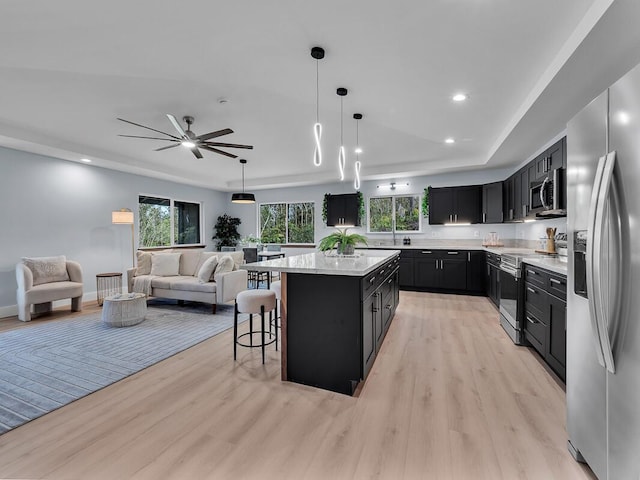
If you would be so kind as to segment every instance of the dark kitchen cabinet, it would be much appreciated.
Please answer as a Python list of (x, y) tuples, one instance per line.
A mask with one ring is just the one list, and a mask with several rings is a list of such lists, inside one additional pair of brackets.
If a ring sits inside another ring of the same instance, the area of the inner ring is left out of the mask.
[(398, 282), (401, 287), (408, 287), (410, 288), (414, 286), (414, 259), (413, 252), (404, 250), (401, 253), (399, 261), (399, 276)]
[(566, 165), (566, 137), (563, 137), (534, 160), (536, 167), (536, 180), (546, 177), (550, 172)]
[(467, 251), (467, 264), (466, 275), (467, 273), (466, 287), (467, 291), (478, 293), (483, 293), (485, 286), (485, 274), (484, 276), (486, 262), (485, 253), (484, 251)]
[(414, 286), (419, 288), (432, 289), (439, 288), (440, 268), (441, 259), (431, 251), (425, 251), (418, 252), (418, 254), (414, 259)]
[(376, 327), (379, 323), (379, 319), (381, 315), (379, 309), (379, 302), (377, 296), (372, 295), (363, 302), (363, 364), (364, 372), (368, 372), (373, 364), (376, 354), (376, 338), (377, 336)]
[(482, 186), (482, 223), (502, 223), (503, 219), (503, 182), (496, 182)]
[(537, 267), (526, 265), (525, 270), (525, 337), (563, 381), (565, 380), (566, 370), (566, 277)]
[(482, 219), (482, 186), (464, 186), (461, 187), (429, 188), (429, 224), (462, 223), (481, 223)]
[(467, 290), (467, 259), (451, 258), (446, 258), (441, 260), (440, 269), (440, 287), (448, 290)]
[(515, 220), (515, 190), (516, 178), (515, 174), (514, 174), (503, 182), (503, 217), (505, 222), (510, 222)]
[(359, 194), (327, 195), (327, 225), (339, 227), (344, 226), (360, 226), (360, 220), (359, 215), (360, 205)]

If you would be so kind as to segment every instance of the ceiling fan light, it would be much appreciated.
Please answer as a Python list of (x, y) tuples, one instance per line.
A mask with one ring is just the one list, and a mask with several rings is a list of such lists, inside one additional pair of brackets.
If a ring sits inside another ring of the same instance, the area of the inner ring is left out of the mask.
[(233, 193), (232, 196), (231, 202), (234, 203), (247, 204), (251, 204), (255, 203), (255, 195), (252, 193), (239, 192), (237, 193)]
[(196, 146), (195, 143), (194, 143), (190, 141), (183, 141), (181, 142), (182, 146), (183, 146), (187, 148), (194, 148)]

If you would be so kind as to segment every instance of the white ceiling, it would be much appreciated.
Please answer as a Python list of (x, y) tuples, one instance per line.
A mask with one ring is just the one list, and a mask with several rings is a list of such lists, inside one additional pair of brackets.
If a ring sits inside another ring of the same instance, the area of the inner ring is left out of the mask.
[[(229, 127), (235, 131), (219, 141), (254, 144), (254, 151), (233, 150), (247, 160), (246, 183), (252, 189), (337, 181), (337, 151), (340, 138), (340, 101), (334, 90), (342, 86), (350, 90), (344, 101), (344, 137), (348, 150), (348, 180), (353, 178), (355, 123), (351, 114), (361, 112), (360, 133), (364, 179), (519, 164), (561, 130), (574, 112), (598, 93), (600, 75), (588, 83), (572, 75), (590, 61), (576, 61), (586, 38), (613, 0), (404, 0), (246, 1), (126, 1), (90, 2), (79, 0), (38, 1), (3, 0), (0, 23), (0, 145), (77, 161), (86, 156), (96, 165), (223, 190), (237, 189), (241, 172), (238, 161), (204, 151), (200, 161), (183, 148), (154, 152), (163, 142), (123, 138), (116, 134), (145, 135), (153, 133), (115, 120), (120, 117), (174, 134), (165, 113), (195, 116), (193, 131), (198, 134)], [(320, 118), (323, 124), (324, 165), (316, 169), (312, 164), (316, 66), (309, 49), (316, 44), (325, 48), (327, 57), (319, 62)], [(468, 93), (469, 101), (457, 105), (449, 97), (456, 92)], [(443, 144), (446, 136), (457, 139), (454, 145)]]

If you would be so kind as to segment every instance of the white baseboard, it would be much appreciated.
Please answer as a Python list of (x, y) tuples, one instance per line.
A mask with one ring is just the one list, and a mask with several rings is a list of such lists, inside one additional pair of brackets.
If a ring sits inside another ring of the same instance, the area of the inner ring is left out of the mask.
[[(18, 309), (17, 304), (7, 306), (0, 306), (0, 318), (4, 318), (18, 315)], [(82, 302), (93, 302), (97, 301), (97, 291), (91, 292), (85, 292), (83, 295)], [(70, 307), (71, 303), (71, 299), (63, 299), (65, 300), (53, 301), (53, 309), (60, 307)]]

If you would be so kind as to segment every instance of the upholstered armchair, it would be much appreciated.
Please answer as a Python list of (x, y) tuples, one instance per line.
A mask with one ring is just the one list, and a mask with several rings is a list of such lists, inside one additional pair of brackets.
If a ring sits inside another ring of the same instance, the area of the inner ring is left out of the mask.
[(82, 309), (83, 284), (82, 275), (82, 269), (79, 263), (67, 260), (63, 255), (58, 257), (45, 257), (23, 258), (22, 262), (16, 265), (18, 317), (20, 321), (31, 321), (31, 305), (35, 306), (32, 311), (37, 314), (51, 311), (53, 301), (71, 298), (71, 311), (78, 311)]

